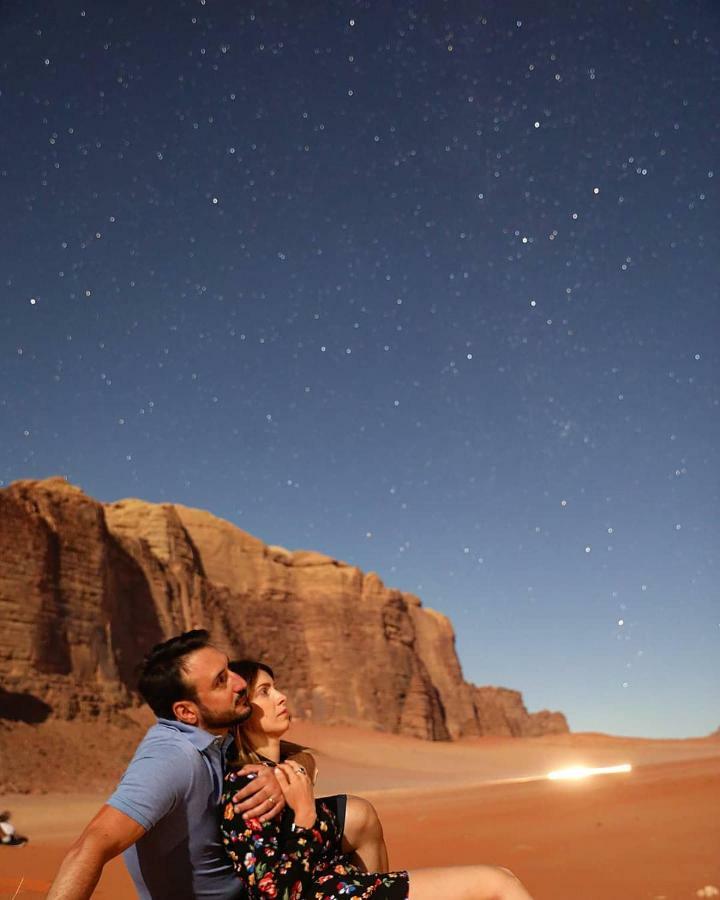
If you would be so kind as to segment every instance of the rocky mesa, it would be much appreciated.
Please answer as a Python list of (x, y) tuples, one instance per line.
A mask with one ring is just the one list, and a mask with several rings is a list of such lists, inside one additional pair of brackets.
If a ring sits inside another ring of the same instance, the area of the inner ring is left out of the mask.
[(469, 735), (534, 735), (569, 731), (561, 713), (528, 713), (518, 691), (471, 685), (464, 680), (456, 653), (453, 629), (447, 617), (424, 607), (416, 596), (386, 587), (378, 576), (319, 553), (273, 547), (210, 513), (177, 505), (128, 500), (102, 505), (59, 477), (43, 481), (18, 481), (0, 491), (0, 722), (38, 723), (47, 719), (113, 722), (139, 702), (134, 690), (137, 666), (149, 645), (191, 627), (207, 627), (217, 644), (236, 656), (252, 656), (270, 661), (286, 687), (296, 715), (324, 723), (348, 723), (437, 741)]

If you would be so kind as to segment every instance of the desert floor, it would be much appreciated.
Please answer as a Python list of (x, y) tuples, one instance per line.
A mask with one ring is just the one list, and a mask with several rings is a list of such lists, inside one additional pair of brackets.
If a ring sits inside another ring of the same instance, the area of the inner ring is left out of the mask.
[[(383, 822), (394, 868), (484, 862), (502, 864), (516, 871), (537, 900), (677, 900), (720, 895), (720, 740), (652, 741), (585, 734), (527, 739), (482, 738), (445, 745), (345, 728), (323, 728), (297, 722), (291, 736), (316, 749), (320, 768), (319, 793), (349, 792), (367, 796), (375, 803)], [(30, 845), (18, 848), (0, 847), (0, 899), (28, 900), (43, 897), (68, 845), (103, 801), (104, 794), (3, 795), (0, 805), (11, 809), (18, 831), (30, 835)], [(609, 766), (623, 763), (634, 766), (631, 773), (601, 775), (578, 781), (548, 781), (546, 772), (571, 765)], [(95, 897), (122, 900), (136, 896), (122, 864), (118, 859), (107, 867)]]

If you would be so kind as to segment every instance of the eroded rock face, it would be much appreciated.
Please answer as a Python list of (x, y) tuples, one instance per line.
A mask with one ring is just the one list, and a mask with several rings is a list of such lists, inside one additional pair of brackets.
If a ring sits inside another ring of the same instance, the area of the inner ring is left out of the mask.
[(477, 688), (464, 682), (455, 651), (453, 628), (445, 616), (423, 607), (417, 597), (385, 587), (380, 578), (319, 553), (273, 547), (209, 513), (176, 505), (127, 500), (103, 506), (61, 479), (17, 482), (0, 492), (0, 719), (47, 718), (112, 718), (138, 700), (133, 692), (137, 666), (146, 650), (158, 641), (192, 627), (207, 627), (216, 643), (233, 656), (249, 656), (271, 662), (298, 715), (325, 723), (344, 722), (431, 739), (455, 738), (467, 734), (537, 734), (568, 730), (561, 713), (528, 714), (519, 693), (500, 688)]
[(520, 692), (500, 687), (486, 686), (482, 687), (472, 686), (471, 690), (479, 735), (534, 736), (565, 733), (569, 731), (567, 721), (562, 713), (543, 710), (536, 713), (528, 713)]

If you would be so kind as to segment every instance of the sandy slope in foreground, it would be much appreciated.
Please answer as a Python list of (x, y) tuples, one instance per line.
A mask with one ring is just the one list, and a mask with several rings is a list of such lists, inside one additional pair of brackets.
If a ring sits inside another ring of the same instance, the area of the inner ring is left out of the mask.
[[(486, 861), (511, 866), (523, 879), (538, 900), (649, 900), (694, 898), (704, 886), (720, 886), (720, 742), (707, 740), (657, 741), (612, 738), (601, 735), (578, 735), (518, 740), (487, 738), (440, 745), (346, 728), (321, 728), (298, 722), (293, 736), (317, 749), (320, 762), (320, 789), (328, 794), (342, 789), (371, 796), (382, 816), (393, 864), (398, 867)], [(31, 835), (33, 841), (26, 848), (0, 848), (0, 898), (12, 898), (23, 876), (17, 900), (42, 897), (69, 843), (103, 800), (103, 795), (50, 795), (1, 798), (13, 810), (17, 827)], [(573, 764), (610, 765), (625, 762), (635, 766), (631, 774), (603, 776), (579, 782), (550, 782), (542, 776), (549, 770)], [(121, 862), (109, 865), (95, 896), (109, 900), (124, 900), (135, 896)]]

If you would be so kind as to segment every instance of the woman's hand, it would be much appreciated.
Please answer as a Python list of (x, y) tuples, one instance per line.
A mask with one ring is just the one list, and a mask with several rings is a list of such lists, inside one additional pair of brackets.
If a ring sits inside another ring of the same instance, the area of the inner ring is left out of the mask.
[(273, 770), (287, 805), (293, 809), (294, 813), (295, 824), (303, 828), (310, 828), (315, 823), (316, 815), (313, 786), (304, 767), (292, 762), (286, 762), (278, 765)]

